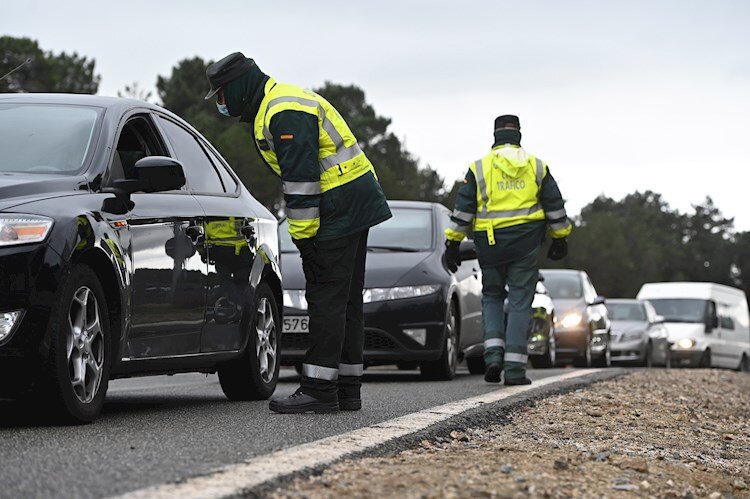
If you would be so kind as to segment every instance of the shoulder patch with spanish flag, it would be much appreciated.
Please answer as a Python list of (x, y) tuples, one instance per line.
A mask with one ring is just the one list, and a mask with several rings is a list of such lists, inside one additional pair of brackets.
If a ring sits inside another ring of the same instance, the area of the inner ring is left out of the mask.
[(281, 134), (280, 137), (281, 140), (292, 140), (294, 137), (294, 135), (292, 134)]

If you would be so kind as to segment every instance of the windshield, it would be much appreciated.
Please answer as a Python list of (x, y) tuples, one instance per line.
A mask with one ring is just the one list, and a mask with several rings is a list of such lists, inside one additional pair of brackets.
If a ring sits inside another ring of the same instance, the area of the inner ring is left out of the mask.
[(611, 320), (622, 321), (646, 321), (646, 315), (644, 307), (641, 303), (624, 303), (608, 302), (606, 306), (607, 307), (608, 315)]
[(576, 274), (560, 273), (546, 273), (544, 276), (544, 285), (548, 290), (550, 296), (554, 299), (580, 299), (582, 296), (582, 286), (580, 277)]
[(99, 112), (93, 108), (63, 105), (7, 104), (0, 104), (0, 173), (74, 174), (81, 170), (91, 145), (97, 119)]
[(708, 304), (708, 300), (692, 299), (649, 299), (648, 301), (652, 304), (658, 314), (664, 317), (665, 322), (677, 322), (704, 323)]
[[(432, 211), (427, 209), (391, 208), (392, 218), (370, 229), (368, 240), (368, 248), (374, 251), (399, 251), (408, 252), (423, 251), (431, 249), (433, 244)], [(288, 223), (286, 219), (280, 226), (280, 243), (282, 252), (297, 252), (288, 231)]]

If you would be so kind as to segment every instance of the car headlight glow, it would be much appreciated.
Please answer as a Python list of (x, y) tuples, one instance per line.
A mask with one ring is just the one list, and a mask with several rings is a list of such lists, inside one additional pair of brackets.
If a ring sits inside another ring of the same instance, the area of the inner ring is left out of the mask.
[(295, 308), (302, 310), (307, 310), (308, 306), (305, 296), (305, 290), (284, 290), (283, 295), (283, 303), (285, 307)]
[(695, 340), (691, 338), (680, 338), (676, 343), (676, 345), (680, 348), (685, 349), (689, 349), (693, 348), (696, 344)]
[(561, 321), (561, 325), (565, 328), (572, 328), (578, 326), (582, 323), (583, 318), (581, 314), (577, 313), (569, 313), (564, 316)]
[(44, 216), (12, 214), (0, 214), (0, 247), (41, 242), (45, 240), (53, 224), (53, 220)]
[(440, 285), (423, 285), (421, 286), (409, 286), (385, 288), (372, 288), (364, 290), (363, 297), (363, 302), (365, 303), (403, 299), (425, 296), (436, 293), (440, 289)]

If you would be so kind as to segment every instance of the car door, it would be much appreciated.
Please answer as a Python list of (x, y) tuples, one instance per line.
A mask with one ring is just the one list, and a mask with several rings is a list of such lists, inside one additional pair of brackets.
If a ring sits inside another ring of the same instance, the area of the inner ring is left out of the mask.
[(194, 193), (206, 214), (206, 241), (209, 263), (206, 321), (201, 341), (201, 352), (213, 352), (240, 349), (247, 333), (243, 329), (243, 320), (249, 319), (249, 314), (242, 314), (251, 303), (250, 277), (257, 250), (259, 228), (256, 215), (250, 204), (241, 199), (239, 182), (230, 172), (222, 159), (208, 144), (199, 140), (221, 182), (222, 191), (212, 182), (210, 192), (208, 186), (203, 186)]
[[(205, 290), (207, 279), (207, 265), (201, 258), (201, 231), (204, 214), (196, 199), (186, 189), (178, 191), (151, 193), (136, 193), (131, 196), (133, 207), (127, 217), (127, 234), (132, 265), (130, 328), (125, 346), (125, 357), (132, 359), (152, 358), (197, 353), (200, 348), (200, 336), (204, 322)], [(119, 134), (109, 173), (110, 177), (133, 178), (135, 162), (142, 157), (153, 155), (169, 155), (149, 113), (130, 115)]]

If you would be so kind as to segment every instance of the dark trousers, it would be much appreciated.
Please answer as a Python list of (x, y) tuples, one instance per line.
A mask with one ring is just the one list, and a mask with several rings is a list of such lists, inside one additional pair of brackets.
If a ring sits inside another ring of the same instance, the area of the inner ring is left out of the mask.
[(364, 327), (363, 314), (363, 293), (368, 230), (356, 234), (334, 240), (315, 242), (315, 252), (302, 261), (306, 279), (306, 299), (308, 304), (310, 344), (303, 363), (301, 387), (304, 393), (326, 400), (336, 399), (338, 395), (345, 397), (358, 398), (363, 368)]

